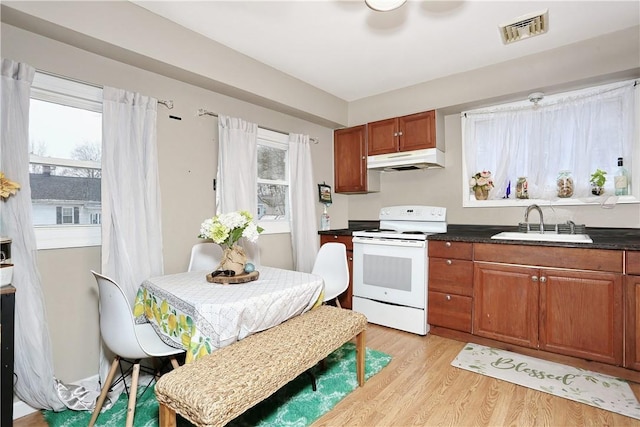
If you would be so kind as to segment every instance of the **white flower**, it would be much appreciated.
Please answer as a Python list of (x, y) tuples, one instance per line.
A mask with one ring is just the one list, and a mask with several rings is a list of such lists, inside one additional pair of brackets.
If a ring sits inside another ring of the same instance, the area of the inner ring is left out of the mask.
[(253, 242), (257, 241), (258, 235), (264, 230), (252, 222), (253, 216), (246, 211), (237, 211), (216, 216), (212, 218), (205, 219), (201, 224), (199, 238), (209, 239), (218, 244), (232, 247), (242, 236)]
[(258, 227), (253, 223), (249, 223), (241, 235), (251, 242), (253, 242), (257, 241), (259, 234)]

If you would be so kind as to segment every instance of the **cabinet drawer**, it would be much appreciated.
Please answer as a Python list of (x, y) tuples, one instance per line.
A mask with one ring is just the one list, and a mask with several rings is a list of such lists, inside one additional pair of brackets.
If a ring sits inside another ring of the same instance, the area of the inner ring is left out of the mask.
[(472, 299), (469, 297), (438, 292), (428, 291), (428, 318), (427, 322), (431, 325), (440, 326), (465, 332), (471, 333), (472, 317)]
[(640, 251), (626, 251), (626, 274), (635, 275), (640, 275)]
[(564, 268), (580, 270), (607, 271), (611, 272), (622, 273), (623, 265), (623, 251), (613, 250), (540, 246), (480, 243), (474, 245), (474, 260), (512, 264), (556, 268)]
[(346, 245), (347, 250), (353, 250), (353, 244), (351, 235), (332, 235), (322, 234), (321, 237), (321, 245), (329, 242), (333, 242), (342, 243)]
[(449, 259), (439, 258), (429, 258), (429, 277), (428, 284), (429, 290), (444, 292), (462, 295), (472, 296), (473, 292), (473, 261), (448, 258)]
[(473, 243), (446, 241), (428, 241), (428, 249), (429, 257), (450, 258), (473, 260)]

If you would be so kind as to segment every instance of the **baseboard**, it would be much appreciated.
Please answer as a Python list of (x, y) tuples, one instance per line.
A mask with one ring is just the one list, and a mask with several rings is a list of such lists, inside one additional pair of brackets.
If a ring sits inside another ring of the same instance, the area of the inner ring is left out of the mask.
[[(39, 411), (39, 409), (34, 408), (24, 402), (20, 400), (14, 400), (13, 405), (13, 420), (15, 420)], [(92, 382), (92, 381), (97, 383), (98, 379), (98, 374), (92, 376), (72, 383), (72, 384), (76, 385), (80, 385), (81, 383)]]
[(13, 402), (13, 420), (26, 416), (38, 411), (38, 410), (23, 402), (19, 400)]

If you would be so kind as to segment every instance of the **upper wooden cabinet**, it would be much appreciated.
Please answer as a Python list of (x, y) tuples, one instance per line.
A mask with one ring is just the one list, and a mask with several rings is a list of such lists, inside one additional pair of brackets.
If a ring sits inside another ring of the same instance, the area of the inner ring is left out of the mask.
[(432, 148), (436, 148), (436, 117), (434, 109), (429, 111), (368, 123), (368, 155), (376, 155), (404, 151)]
[(379, 173), (373, 172), (370, 175), (367, 170), (367, 144), (366, 140), (367, 134), (367, 125), (360, 125), (353, 127), (335, 130), (334, 133), (334, 184), (336, 193), (364, 193), (372, 191), (379, 191)]

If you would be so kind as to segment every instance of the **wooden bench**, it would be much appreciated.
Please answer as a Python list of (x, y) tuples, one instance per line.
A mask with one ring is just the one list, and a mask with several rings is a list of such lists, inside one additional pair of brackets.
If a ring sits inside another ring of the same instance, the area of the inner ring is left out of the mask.
[(269, 396), (288, 383), (311, 368), (345, 343), (356, 337), (356, 372), (359, 385), (364, 385), (365, 341), (366, 317), (360, 313), (323, 305), (263, 332), (257, 333), (226, 347), (220, 349), (192, 363), (184, 365), (162, 376), (155, 386), (155, 391), (159, 405), (159, 427), (176, 426), (176, 412), (197, 426), (223, 426)]

